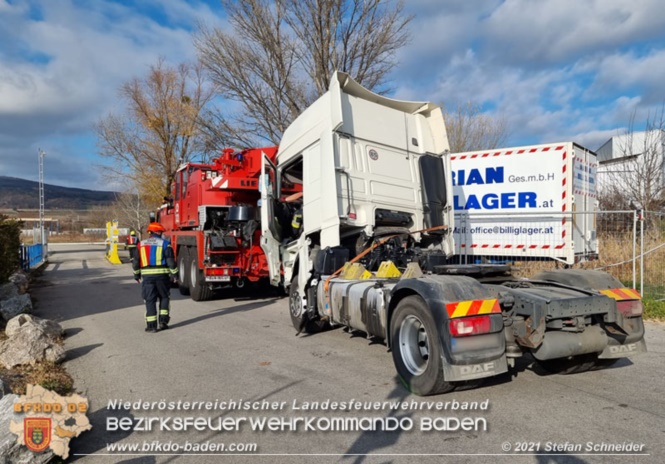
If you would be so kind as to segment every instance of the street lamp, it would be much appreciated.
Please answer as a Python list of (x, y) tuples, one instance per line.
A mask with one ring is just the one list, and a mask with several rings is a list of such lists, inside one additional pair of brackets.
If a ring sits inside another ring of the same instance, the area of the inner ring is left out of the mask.
[(39, 167), (39, 196), (40, 208), (39, 212), (40, 228), (40, 242), (42, 246), (42, 256), (43, 260), (46, 256), (45, 243), (44, 214), (45, 210), (44, 195), (44, 163), (43, 161), (46, 154), (41, 148), (38, 149)]

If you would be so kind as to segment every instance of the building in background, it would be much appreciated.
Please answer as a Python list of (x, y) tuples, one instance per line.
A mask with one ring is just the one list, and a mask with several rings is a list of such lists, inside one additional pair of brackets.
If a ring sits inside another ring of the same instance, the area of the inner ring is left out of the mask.
[(629, 132), (625, 134), (612, 137), (600, 147), (596, 151), (599, 163), (598, 172), (598, 189), (603, 210), (630, 208), (631, 203), (639, 202), (646, 210), (659, 211), (665, 206), (665, 131), (660, 129), (637, 132)]

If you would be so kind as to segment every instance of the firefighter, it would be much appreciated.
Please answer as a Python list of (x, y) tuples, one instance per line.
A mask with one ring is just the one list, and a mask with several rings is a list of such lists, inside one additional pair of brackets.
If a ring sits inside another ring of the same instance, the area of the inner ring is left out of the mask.
[(134, 260), (135, 254), (138, 244), (138, 238), (136, 235), (136, 231), (132, 229), (127, 237), (126, 242), (126, 248), (129, 253), (130, 261)]
[(295, 240), (297, 238), (301, 235), (302, 229), (302, 223), (303, 219), (302, 210), (302, 205), (294, 211), (291, 224), (292, 232)]
[(301, 236), (303, 220), (303, 209), (302, 202), (303, 192), (297, 192), (291, 195), (290, 195), (284, 199), (285, 204), (288, 205), (288, 208), (291, 213), (291, 232), (289, 240), (295, 240)]
[[(135, 280), (140, 283), (143, 279), (142, 293), (146, 306), (146, 332), (152, 333), (157, 332), (158, 326), (160, 330), (168, 330), (169, 316), (169, 298), (171, 281), (177, 282), (177, 270), (174, 257), (174, 253), (169, 241), (161, 237), (165, 229), (161, 224), (153, 222), (148, 226), (147, 230), (150, 235), (147, 239), (141, 241), (136, 251), (136, 258), (132, 262)], [(157, 314), (157, 300), (159, 300), (159, 318)]]

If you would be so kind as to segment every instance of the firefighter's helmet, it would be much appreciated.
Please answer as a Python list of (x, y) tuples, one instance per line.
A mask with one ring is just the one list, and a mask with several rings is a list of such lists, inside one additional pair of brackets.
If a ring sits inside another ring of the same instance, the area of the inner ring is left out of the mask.
[(131, 236), (135, 236), (136, 234), (137, 233), (133, 230), (131, 230), (130, 233)]
[(154, 222), (150, 223), (147, 229), (148, 232), (158, 233), (162, 234), (165, 230), (165, 228), (159, 223)]

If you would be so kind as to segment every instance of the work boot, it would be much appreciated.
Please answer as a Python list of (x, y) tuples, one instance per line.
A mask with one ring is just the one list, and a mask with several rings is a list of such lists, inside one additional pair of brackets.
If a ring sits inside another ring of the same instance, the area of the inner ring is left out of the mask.
[(159, 329), (162, 330), (166, 330), (169, 328), (168, 325), (170, 318), (169, 316), (160, 316), (159, 321)]
[(152, 322), (154, 323), (149, 323), (145, 329), (145, 332), (150, 333), (155, 333), (157, 332), (157, 328), (156, 323)]
[(169, 328), (167, 323), (163, 322), (159, 324), (159, 330), (167, 330)]

